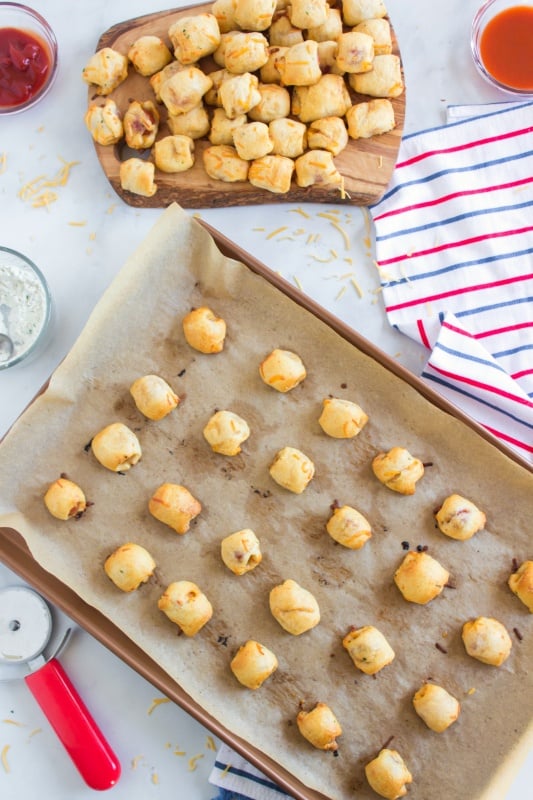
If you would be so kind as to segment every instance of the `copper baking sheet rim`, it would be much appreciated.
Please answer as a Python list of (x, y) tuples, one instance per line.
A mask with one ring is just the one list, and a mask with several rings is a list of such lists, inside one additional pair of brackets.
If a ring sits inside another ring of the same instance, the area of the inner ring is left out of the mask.
[[(261, 770), (284, 790), (298, 800), (329, 800), (326, 796), (307, 787), (273, 760), (230, 731), (209, 714), (172, 680), (168, 674), (111, 621), (84, 601), (72, 590), (40, 566), (33, 558), (22, 536), (14, 528), (0, 527), (0, 561), (59, 608), (91, 635), (200, 723)], [(427, 386), (418, 378), (372, 343), (287, 282), (261, 262), (239, 247), (202, 220), (198, 220), (213, 238), (221, 253), (243, 263), (254, 272), (260, 275), (294, 301), (327, 324), (342, 337), (414, 388), (432, 404), (465, 424), (509, 458), (533, 473), (531, 465), (503, 444), (467, 415)], [(520, 743), (520, 752), (513, 753), (512, 770), (504, 764), (488, 798), (500, 798), (516, 767), (525, 756), (533, 741), (533, 732)], [(36, 396), (45, 391), (46, 383)]]

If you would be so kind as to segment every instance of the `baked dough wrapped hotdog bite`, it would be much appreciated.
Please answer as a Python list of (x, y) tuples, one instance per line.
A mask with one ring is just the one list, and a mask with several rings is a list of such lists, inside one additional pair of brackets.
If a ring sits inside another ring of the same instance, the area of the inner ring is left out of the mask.
[(460, 702), (442, 687), (433, 683), (426, 682), (418, 690), (413, 697), (413, 705), (415, 710), (418, 715), (430, 729), (438, 733), (442, 733), (456, 721), (460, 713)]
[(394, 574), (394, 581), (405, 599), (410, 602), (425, 605), (442, 592), (450, 577), (449, 572), (435, 559), (426, 552), (410, 551), (406, 555)]
[(368, 421), (368, 416), (358, 404), (352, 401), (340, 398), (332, 398), (328, 397), (323, 400), (323, 405), (322, 412), (318, 420), (319, 424), (324, 432), (328, 435), (334, 438), (352, 438), (359, 434)]
[(150, 374), (137, 378), (130, 387), (130, 392), (137, 408), (144, 416), (152, 420), (157, 421), (162, 419), (178, 406), (180, 399), (178, 396), (164, 379), (157, 375)]
[(508, 584), (512, 592), (518, 597), (531, 613), (533, 613), (533, 560), (525, 560), (516, 571), (511, 574), (508, 580)]
[(158, 608), (174, 623), (178, 626), (185, 635), (191, 637), (196, 635), (209, 621), (213, 614), (213, 608), (208, 598), (194, 582), (186, 580), (180, 580), (170, 584), (158, 600)]
[(65, 477), (61, 476), (49, 486), (44, 496), (44, 502), (46, 507), (51, 514), (58, 519), (63, 520), (80, 517), (85, 512), (87, 505), (85, 494), (79, 485)]
[(114, 472), (123, 472), (128, 470), (140, 460), (142, 453), (141, 446), (135, 433), (123, 423), (117, 422), (105, 427), (94, 436), (91, 442), (91, 448), (95, 457), (101, 465)]
[(342, 730), (341, 726), (332, 710), (327, 704), (318, 702), (312, 710), (308, 712), (301, 710), (298, 714), (296, 720), (298, 728), (303, 737), (317, 749), (334, 752), (338, 750), (338, 744), (336, 740), (342, 734)]
[(392, 490), (405, 495), (414, 495), (417, 481), (424, 475), (424, 467), (420, 459), (413, 456), (407, 449), (400, 447), (393, 447), (388, 452), (380, 453), (372, 460), (372, 470), (379, 481)]
[(388, 800), (396, 800), (407, 794), (407, 785), (414, 779), (398, 751), (385, 748), (379, 752), (378, 756), (365, 766), (365, 773), (368, 783), (376, 793)]
[(242, 575), (252, 570), (261, 563), (262, 556), (259, 539), (253, 530), (246, 528), (228, 535), (221, 541), (221, 556), (224, 563), (235, 575)]
[(82, 77), (85, 82), (95, 87), (96, 94), (103, 95), (108, 95), (124, 81), (128, 75), (128, 60), (126, 56), (110, 47), (105, 47), (93, 54), (82, 70)]
[(270, 609), (273, 616), (283, 629), (296, 637), (316, 626), (320, 620), (320, 612), (318, 604), (314, 596), (291, 578), (273, 588), (270, 593), (269, 598)]
[(265, 383), (280, 392), (286, 392), (292, 390), (306, 378), (306, 369), (299, 355), (291, 351), (282, 349), (276, 348), (261, 362), (259, 369), (260, 376)]
[(248, 640), (239, 649), (230, 663), (230, 667), (235, 677), (241, 684), (249, 689), (254, 690), (260, 688), (265, 681), (273, 674), (278, 667), (278, 660), (274, 653), (265, 646), (254, 640)]
[(269, 469), (269, 473), (276, 483), (289, 491), (300, 495), (305, 489), (314, 476), (315, 470), (314, 464), (310, 458), (301, 451), (293, 447), (287, 446), (278, 451)]
[(510, 655), (512, 647), (512, 641), (504, 625), (497, 620), (491, 617), (480, 616), (465, 623), (462, 630), (462, 638), (467, 654), (485, 664), (498, 667), (502, 665)]
[(350, 631), (343, 639), (342, 643), (356, 667), (366, 674), (374, 675), (394, 660), (395, 653), (382, 632), (373, 626), (368, 625)]
[(348, 549), (356, 550), (362, 548), (372, 535), (371, 526), (367, 519), (357, 510), (348, 505), (344, 505), (335, 508), (332, 514), (326, 524), (326, 529), (331, 538)]
[(199, 515), (202, 509), (201, 503), (195, 498), (187, 488), (179, 484), (165, 483), (158, 487), (149, 500), (148, 507), (153, 517), (171, 528), (178, 534), (184, 534), (189, 530), (191, 522)]
[(104, 562), (104, 571), (111, 581), (121, 590), (128, 593), (136, 590), (142, 584), (148, 581), (153, 574), (156, 564), (150, 553), (139, 544), (129, 542), (117, 548)]
[(203, 430), (204, 437), (210, 445), (213, 451), (220, 454), (228, 456), (235, 456), (241, 452), (241, 444), (249, 438), (250, 434), (250, 429), (247, 422), (241, 417), (235, 413), (227, 410), (222, 410), (216, 412), (208, 421)]
[(435, 516), (439, 530), (447, 536), (454, 539), (463, 541), (471, 538), (476, 533), (484, 528), (486, 521), (486, 516), (474, 503), (458, 494), (452, 494), (445, 499)]
[(188, 344), (195, 349), (205, 354), (212, 354), (221, 352), (224, 347), (226, 332), (226, 324), (224, 320), (216, 315), (208, 306), (201, 306), (188, 313), (183, 319), (182, 324), (185, 338)]

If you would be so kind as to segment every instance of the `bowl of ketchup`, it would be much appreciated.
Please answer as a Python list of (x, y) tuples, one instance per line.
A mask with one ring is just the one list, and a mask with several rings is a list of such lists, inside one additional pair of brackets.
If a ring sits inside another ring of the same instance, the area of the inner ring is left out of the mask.
[(474, 62), (480, 73), (489, 83), (507, 93), (517, 95), (533, 95), (533, 0), (486, 0), (475, 15), (472, 26), (471, 37), (471, 46)]
[(7, 2), (0, 2), (0, 115), (16, 113), (30, 108), (47, 94), (55, 79), (58, 63), (58, 48), (55, 35), (49, 24), (39, 13), (24, 5)]

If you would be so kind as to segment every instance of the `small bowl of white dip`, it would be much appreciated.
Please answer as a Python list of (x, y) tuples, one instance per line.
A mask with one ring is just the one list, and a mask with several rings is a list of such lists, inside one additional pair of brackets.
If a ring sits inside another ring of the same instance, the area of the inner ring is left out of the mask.
[(9, 248), (0, 246), (0, 370), (14, 366), (36, 354), (46, 339), (52, 316), (52, 299), (47, 283), (42, 273), (32, 261), (20, 253)]

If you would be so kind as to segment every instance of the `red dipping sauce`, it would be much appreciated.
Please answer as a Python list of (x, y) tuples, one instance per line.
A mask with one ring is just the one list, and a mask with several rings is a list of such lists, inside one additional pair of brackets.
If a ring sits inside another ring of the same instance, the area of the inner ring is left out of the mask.
[(485, 69), (500, 83), (518, 90), (533, 90), (533, 6), (517, 5), (500, 12), (488, 21), (481, 35), (479, 43), (479, 53)]
[(50, 51), (44, 41), (34, 34), (17, 28), (0, 28), (0, 108), (15, 108), (26, 103), (39, 93), (46, 81), (52, 65)]

